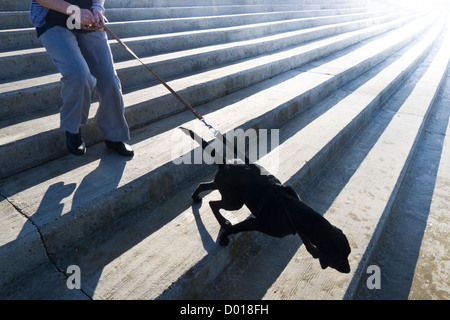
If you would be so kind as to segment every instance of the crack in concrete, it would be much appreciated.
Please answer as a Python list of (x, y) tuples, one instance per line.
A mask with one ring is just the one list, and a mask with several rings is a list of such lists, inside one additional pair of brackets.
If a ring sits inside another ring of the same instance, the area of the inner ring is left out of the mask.
[[(23, 213), (21, 209), (7, 198), (1, 194), (0, 195), (0, 196), (4, 198), (18, 213), (30, 222), (38, 234), (41, 243), (44, 249), (45, 254), (48, 260), (55, 269), (58, 272), (62, 274), (68, 279), (66, 272), (59, 268), (55, 261), (50, 257), (49, 251), (43, 235), (41, 231), (35, 222), (27, 214)], [(88, 298), (93, 301), (93, 298), (86, 292), (81, 288), (77, 290), (79, 290)]]

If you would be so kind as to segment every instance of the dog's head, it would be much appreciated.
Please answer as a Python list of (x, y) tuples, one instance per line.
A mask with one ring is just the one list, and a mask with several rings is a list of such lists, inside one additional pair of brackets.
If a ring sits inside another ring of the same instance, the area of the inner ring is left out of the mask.
[[(340, 229), (334, 226), (321, 215), (302, 201), (291, 187), (287, 186), (283, 186), (284, 192), (284, 204), (290, 220), (297, 230), (297, 232), (305, 244), (307, 250), (314, 258), (318, 258), (322, 269), (329, 267), (333, 268), (342, 273), (350, 273), (350, 266), (348, 260), (351, 249), (346, 236)], [(290, 214), (292, 208), (296, 208), (297, 214)]]
[(319, 261), (322, 269), (329, 267), (333, 268), (340, 272), (345, 273), (350, 273), (350, 266), (348, 261), (348, 257), (351, 251), (349, 243), (345, 235), (339, 228), (332, 226), (333, 231), (328, 234), (327, 241), (322, 243), (318, 248)]

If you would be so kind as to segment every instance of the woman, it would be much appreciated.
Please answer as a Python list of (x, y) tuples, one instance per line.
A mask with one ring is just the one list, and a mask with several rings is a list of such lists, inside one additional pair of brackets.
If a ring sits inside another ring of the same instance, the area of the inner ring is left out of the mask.
[(124, 142), (130, 139), (129, 128), (124, 115), (124, 105), (120, 81), (114, 68), (112, 56), (105, 31), (100, 29), (94, 31), (87, 28), (94, 26), (98, 26), (100, 22), (104, 22), (104, 0), (32, 0), (30, 12), (30, 18), (37, 31), (37, 35), (61, 74), (62, 87), (61, 92), (63, 103), (60, 112), (60, 125), (66, 132), (66, 144), (70, 152), (77, 155), (82, 155), (87, 151), (81, 135), (80, 126), (87, 123), (90, 105), (91, 93), (94, 89), (100, 104), (94, 119), (105, 141), (106, 146), (125, 156), (133, 156), (134, 152), (130, 146)]

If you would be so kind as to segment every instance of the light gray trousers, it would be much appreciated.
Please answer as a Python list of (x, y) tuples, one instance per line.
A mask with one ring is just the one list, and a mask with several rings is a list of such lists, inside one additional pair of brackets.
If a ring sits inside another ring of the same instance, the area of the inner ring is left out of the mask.
[(65, 27), (55, 26), (45, 32), (40, 36), (40, 40), (61, 74), (62, 87), (61, 92), (63, 104), (60, 110), (61, 128), (74, 134), (79, 132), (80, 126), (87, 123), (91, 101), (91, 93), (94, 89), (99, 102), (99, 106), (94, 119), (104, 139), (112, 141), (125, 141), (130, 139), (129, 129), (124, 114), (124, 105), (120, 81), (114, 68), (112, 56), (105, 31), (99, 31), (84, 33), (71, 31)]

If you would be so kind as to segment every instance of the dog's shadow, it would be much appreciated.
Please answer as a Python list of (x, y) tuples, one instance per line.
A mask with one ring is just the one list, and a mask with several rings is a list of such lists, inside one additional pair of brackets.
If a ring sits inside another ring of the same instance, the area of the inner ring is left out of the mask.
[[(257, 261), (262, 262), (262, 266), (256, 266), (252, 263), (249, 271), (240, 270), (254, 281), (258, 283), (250, 292), (245, 288), (234, 282), (229, 281), (230, 275), (227, 274), (223, 277), (219, 276), (215, 281), (214, 287), (222, 288), (217, 292), (209, 287), (199, 291), (207, 299), (228, 299), (232, 298), (245, 299), (249, 298), (262, 299), (270, 287), (276, 280), (296, 253), (302, 242), (299, 237), (289, 236), (283, 239), (273, 238), (262, 233), (252, 232), (259, 240), (267, 238), (263, 241), (268, 247), (261, 247), (259, 258)], [(221, 226), (215, 240), (203, 222), (200, 211), (203, 205), (208, 206), (208, 201), (203, 201), (198, 203), (192, 203), (191, 207), (194, 218), (202, 243), (203, 247), (208, 254), (213, 254), (220, 248), (224, 249), (232, 247), (235, 235), (230, 235), (230, 244), (225, 247), (221, 246), (219, 241), (224, 230)], [(255, 267), (264, 276), (255, 278), (254, 275), (246, 273), (252, 271)], [(262, 270), (267, 264), (269, 260), (272, 267)], [(260, 246), (256, 244), (249, 244), (249, 248), (254, 248)], [(230, 270), (234, 270), (237, 267), (231, 267)], [(274, 264), (274, 251), (276, 256)], [(247, 241), (249, 237), (244, 237)], [(247, 255), (244, 259), (248, 259)], [(203, 197), (206, 198), (207, 194)]]
[(213, 248), (219, 244), (220, 235), (222, 234), (222, 227), (220, 230), (217, 236), (216, 240), (213, 239), (210, 233), (207, 229), (201, 217), (200, 210), (203, 204), (203, 202), (199, 202), (197, 203), (193, 203), (191, 207), (194, 218), (204, 249), (209, 253), (213, 250)]

